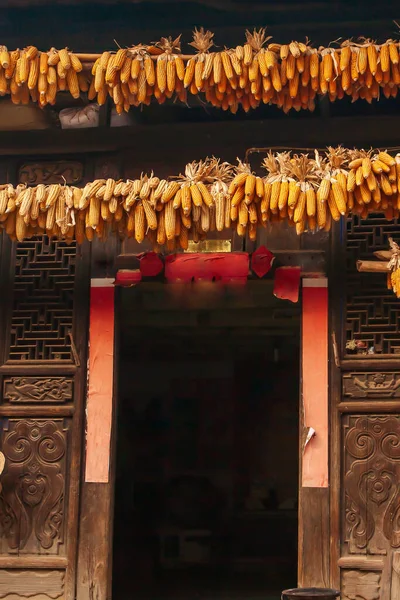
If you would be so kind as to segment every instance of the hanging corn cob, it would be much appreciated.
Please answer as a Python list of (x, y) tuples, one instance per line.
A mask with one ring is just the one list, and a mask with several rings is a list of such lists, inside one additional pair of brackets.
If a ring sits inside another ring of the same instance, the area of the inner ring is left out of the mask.
[(400, 153), (394, 157), (385, 151), (348, 150), (340, 147), (313, 155), (269, 152), (262, 165), (268, 172), (263, 179), (252, 172), (249, 164), (239, 161), (236, 167), (213, 158), (187, 164), (183, 175), (168, 180), (159, 178), (152, 173), (144, 174), (133, 180), (98, 179), (86, 184), (84, 188), (57, 184), (28, 187), (22, 183), (14, 188), (11, 184), (0, 185), (0, 225), (12, 239), (20, 240), (42, 234), (80, 242), (97, 238), (104, 240), (112, 232), (134, 238), (139, 243), (147, 239), (159, 250), (164, 246), (170, 251), (179, 248), (187, 248), (189, 239), (197, 241), (204, 239), (210, 231), (221, 231), (233, 229), (240, 235), (255, 240), (258, 228), (270, 222), (285, 221), (300, 234), (306, 231), (329, 230), (332, 221), (338, 221), (345, 215), (355, 213), (366, 219), (369, 213), (383, 212), (388, 220), (399, 217)]

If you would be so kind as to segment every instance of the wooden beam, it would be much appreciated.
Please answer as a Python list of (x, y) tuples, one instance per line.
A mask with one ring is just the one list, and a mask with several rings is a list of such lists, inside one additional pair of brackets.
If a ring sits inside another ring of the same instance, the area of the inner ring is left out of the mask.
[(388, 266), (388, 262), (368, 261), (359, 260), (356, 263), (357, 270), (360, 272), (373, 273), (389, 273)]
[(380, 260), (384, 260), (388, 261), (392, 258), (393, 252), (390, 250), (386, 251), (377, 251), (373, 253), (375, 257), (376, 257)]
[[(164, 118), (171, 117), (171, 122), (152, 125), (138, 124), (134, 126), (110, 128), (105, 137), (103, 128), (95, 128), (71, 130), (54, 130), (2, 132), (0, 143), (0, 155), (36, 155), (46, 153), (74, 153), (80, 155), (90, 151), (95, 152), (124, 150), (124, 158), (129, 148), (129, 159), (137, 161), (139, 174), (145, 165), (154, 166), (156, 161), (163, 163), (165, 149), (159, 143), (160, 139), (168, 140), (169, 153), (173, 160), (173, 169), (183, 167), (188, 160), (212, 153), (226, 160), (235, 161), (238, 155), (243, 157), (246, 149), (251, 146), (264, 146), (266, 131), (271, 146), (284, 146), (289, 148), (304, 147), (304, 140), (307, 140), (307, 146), (320, 148), (341, 143), (345, 146), (366, 146), (388, 147), (398, 145), (398, 132), (400, 128), (400, 116), (360, 117), (346, 117), (320, 118), (312, 116), (291, 120), (290, 128), (282, 128), (282, 119), (243, 119), (237, 114), (235, 120), (219, 121), (177, 122), (176, 107), (162, 106)], [(132, 109), (133, 116), (141, 114)], [(261, 163), (258, 158), (253, 164)], [(196, 114), (203, 116), (202, 110)]]

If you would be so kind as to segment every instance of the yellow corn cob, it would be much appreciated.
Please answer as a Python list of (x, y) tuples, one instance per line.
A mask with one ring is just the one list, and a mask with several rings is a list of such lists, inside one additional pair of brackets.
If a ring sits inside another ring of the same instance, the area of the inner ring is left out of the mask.
[(222, 64), (226, 75), (227, 79), (230, 80), (233, 78), (234, 74), (231, 61), (229, 54), (225, 51), (224, 51), (220, 53), (221, 57)]
[[(191, 200), (195, 206), (202, 206), (203, 202), (203, 196), (200, 190), (199, 185), (201, 184), (194, 184), (189, 187), (190, 192)], [(186, 191), (185, 189), (185, 193), (187, 193)]]
[(69, 70), (71, 67), (71, 63), (70, 56), (67, 49), (65, 48), (60, 50), (59, 51), (58, 53), (59, 57), (59, 62), (62, 66), (65, 71)]
[(36, 86), (38, 81), (39, 73), (39, 56), (38, 56), (30, 62), (29, 74), (28, 79), (28, 89), (33, 90)]
[(94, 195), (90, 198), (89, 209), (88, 214), (87, 227), (90, 227), (94, 229), (98, 226), (100, 219), (100, 215), (101, 199)]
[(238, 219), (238, 223), (243, 227), (246, 227), (248, 223), (249, 217), (249, 211), (248, 207), (244, 201), (239, 205)]
[(20, 242), (22, 242), (25, 238), (27, 230), (27, 227), (23, 217), (20, 213), (17, 213), (16, 217), (15, 226), (15, 231), (16, 239)]
[(138, 243), (142, 243), (145, 237), (145, 229), (146, 225), (145, 220), (145, 212), (142, 203), (137, 203), (134, 208), (134, 218), (135, 216), (134, 231), (135, 239)]
[[(147, 225), (150, 230), (156, 230), (157, 228), (157, 217), (156, 212), (147, 199), (143, 199), (142, 202), (143, 207), (147, 222)], [(172, 202), (170, 202), (166, 205), (172, 207)]]
[(353, 192), (355, 188), (356, 184), (356, 171), (353, 169), (352, 169), (348, 172), (347, 181), (347, 185), (346, 187), (348, 192)]
[(383, 162), (379, 159), (377, 159), (372, 162), (372, 170), (375, 174), (379, 174), (383, 172), (385, 173), (389, 173), (390, 171), (390, 166)]
[(289, 189), (289, 183), (287, 180), (283, 180), (281, 183), (278, 201), (278, 208), (281, 212), (288, 203)]
[(215, 202), (215, 210), (216, 228), (219, 232), (224, 229), (225, 215), (225, 198), (223, 192), (216, 193)]
[(29, 75), (29, 68), (30, 68), (28, 59), (25, 52), (22, 51), (16, 65), (18, 79), (19, 83), (23, 83), (27, 82)]
[(328, 200), (329, 195), (331, 187), (331, 183), (329, 179), (327, 178), (323, 178), (320, 183), (319, 190), (318, 188), (317, 195), (318, 197), (321, 202), (324, 202)]
[(231, 206), (234, 207), (238, 206), (244, 198), (245, 196), (245, 190), (243, 185), (242, 185), (238, 187), (237, 188), (231, 199)]
[(367, 48), (363, 46), (359, 48), (358, 57), (358, 70), (360, 74), (364, 74), (366, 72), (368, 64), (368, 53)]
[(195, 68), (195, 73), (194, 80), (197, 90), (201, 90), (203, 86), (203, 78), (204, 62), (198, 60), (196, 63)]
[(345, 71), (349, 65), (350, 64), (351, 56), (351, 48), (348, 46), (346, 46), (340, 49), (340, 65), (339, 67), (341, 72)]
[(66, 81), (67, 79), (68, 88), (72, 96), (72, 97), (76, 99), (80, 97), (80, 92), (78, 78), (77, 74), (75, 70), (71, 68), (67, 72)]
[(259, 198), (263, 198), (264, 194), (264, 182), (262, 178), (260, 177), (256, 177), (256, 188), (255, 192), (257, 197)]
[(378, 160), (383, 163), (389, 167), (391, 167), (395, 165), (395, 159), (390, 155), (386, 152), (380, 152), (378, 155)]
[(374, 77), (376, 73), (377, 72), (378, 56), (377, 50), (375, 45), (371, 44), (367, 49), (369, 70)]
[(397, 46), (395, 43), (391, 42), (390, 44), (389, 42), (389, 54), (391, 62), (394, 66), (399, 64), (399, 54)]
[(363, 159), (362, 164), (362, 168), (361, 166), (362, 171), (362, 175), (364, 179), (367, 179), (369, 176), (371, 172), (371, 162), (369, 158), (367, 157)]
[(173, 240), (175, 236), (176, 218), (176, 212), (173, 207), (173, 203), (168, 203), (165, 207), (164, 211), (165, 227), (165, 232), (167, 240)]
[(222, 80), (223, 67), (221, 53), (218, 52), (214, 54), (213, 65), (213, 76), (215, 84), (219, 84)]
[(176, 73), (178, 80), (183, 82), (184, 81), (185, 71), (185, 66), (183, 60), (180, 56), (175, 56), (174, 59), (175, 63)]
[(390, 57), (389, 48), (388, 44), (382, 44), (380, 48), (380, 54), (379, 52), (380, 60), (380, 66), (383, 73), (388, 72), (390, 68)]
[[(359, 188), (361, 196), (362, 201), (365, 205), (366, 204), (370, 203), (371, 199), (371, 193), (366, 182), (364, 180)], [(355, 192), (358, 189), (356, 188)]]
[(193, 57), (193, 58), (189, 59), (186, 65), (185, 73), (183, 81), (184, 83), (184, 87), (187, 88), (190, 86), (194, 78), (195, 73), (195, 69), (197, 58)]
[(13, 51), (9, 54), (9, 65), (4, 71), (6, 79), (11, 79), (13, 75), (16, 68), (17, 61), (19, 57), (19, 52), (20, 51), (17, 50)]
[(63, 191), (62, 190), (58, 197), (56, 204), (56, 213), (55, 217), (56, 223), (58, 226), (62, 227), (65, 232), (66, 205), (65, 202), (65, 196)]
[(214, 200), (210, 192), (206, 186), (203, 182), (197, 182), (197, 187), (201, 194), (203, 202), (206, 206), (211, 207), (214, 205)]
[(207, 53), (204, 60), (202, 72), (202, 78), (204, 81), (209, 79), (213, 70), (213, 66), (214, 54), (212, 53)]
[(337, 206), (339, 213), (343, 215), (346, 213), (347, 207), (347, 192), (345, 192), (340, 184), (336, 182), (332, 182), (331, 189), (333, 193), (333, 197)]
[(300, 195), (300, 185), (298, 185), (296, 181), (290, 181), (289, 184), (288, 206), (290, 209), (294, 209), (297, 203), (299, 195)]
[(272, 183), (271, 193), (270, 206), (270, 210), (273, 214), (277, 214), (278, 212), (278, 205), (280, 193), (281, 182), (280, 181), (276, 181)]
[(331, 216), (333, 220), (338, 221), (340, 220), (341, 214), (338, 208), (336, 200), (334, 194), (333, 189), (331, 188), (327, 202), (329, 207)]
[(369, 190), (372, 192), (376, 189), (377, 185), (376, 178), (374, 174), (371, 169), (371, 171), (367, 179), (366, 180)]
[(303, 191), (301, 191), (295, 208), (294, 211), (293, 219), (294, 223), (298, 223), (299, 222), (304, 218), (306, 207), (306, 193)]
[(325, 227), (327, 218), (327, 203), (326, 201), (322, 201), (318, 199), (318, 195), (317, 193), (316, 200), (316, 204), (317, 224), (319, 229), (323, 229)]
[(248, 203), (253, 199), (255, 192), (256, 183), (256, 179), (255, 175), (251, 174), (248, 174), (245, 183), (245, 196), (246, 200)]
[(166, 78), (167, 76), (167, 88), (169, 92), (171, 92), (175, 91), (176, 83), (176, 72), (175, 61), (171, 60), (168, 60), (167, 63)]
[(392, 188), (388, 178), (383, 172), (380, 176), (380, 186), (383, 193), (387, 196), (391, 196), (393, 192), (392, 193)]
[(271, 72), (271, 79), (273, 87), (276, 92), (280, 92), (282, 89), (282, 84), (279, 69), (277, 64), (276, 64), (272, 67)]
[(251, 63), (253, 59), (253, 50), (250, 44), (245, 44), (243, 48), (243, 62), (245, 66), (249, 66)]
[(203, 204), (201, 208), (200, 222), (201, 228), (204, 233), (207, 233), (210, 229), (211, 225), (211, 221), (210, 208), (207, 206)]
[(52, 230), (55, 224), (56, 204), (54, 204), (47, 210), (46, 217), (46, 231), (49, 231), (48, 232)]
[(357, 51), (352, 49), (350, 65), (351, 75), (352, 82), (356, 82), (357, 81), (359, 76), (358, 69), (358, 58)]
[(234, 178), (228, 191), (229, 194), (233, 194), (235, 192), (236, 188), (242, 185), (244, 185), (247, 179), (248, 173), (244, 172), (237, 174)]
[(180, 184), (175, 181), (171, 181), (173, 182), (169, 182), (163, 193), (162, 192), (161, 201), (162, 203), (166, 203), (170, 201), (174, 197), (176, 193), (180, 188)]
[(83, 68), (82, 64), (80, 60), (76, 55), (76, 54), (71, 53), (69, 54), (71, 65), (71, 66), (75, 71), (75, 72), (79, 73), (81, 72)]
[(7, 69), (10, 65), (10, 55), (8, 51), (6, 46), (2, 45), (4, 46), (0, 46), (0, 65), (1, 65), (3, 69)]
[(188, 185), (183, 185), (181, 189), (182, 190), (181, 199), (181, 205), (184, 216), (189, 216), (192, 208), (192, 198), (196, 198), (197, 205), (200, 206), (201, 204), (201, 195), (199, 191), (196, 186), (192, 186), (196, 188), (196, 189), (191, 190), (191, 187)]
[(316, 196), (314, 188), (310, 187), (306, 189), (306, 212), (308, 217), (314, 217), (316, 214)]
[[(155, 85), (156, 80), (156, 76), (155, 72), (154, 63), (150, 56), (146, 56), (143, 63), (147, 84), (152, 87)], [(136, 73), (136, 68), (137, 68), (137, 75), (134, 77), (136, 78), (138, 77), (139, 71), (140, 65), (138, 61), (138, 64), (139, 68), (136, 67), (135, 68), (135, 75)], [(134, 65), (131, 65), (131, 73), (132, 71), (132, 66)]]

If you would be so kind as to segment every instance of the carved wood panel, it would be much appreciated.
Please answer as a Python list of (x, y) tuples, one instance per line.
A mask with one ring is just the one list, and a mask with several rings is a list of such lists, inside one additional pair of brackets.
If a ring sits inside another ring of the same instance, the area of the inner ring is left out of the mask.
[(399, 415), (377, 416), (372, 415), (354, 416), (347, 415), (344, 419), (344, 436), (343, 513), (344, 553), (386, 555), (391, 549), (400, 547), (400, 421)]
[(381, 574), (376, 572), (349, 570), (345, 570), (342, 574), (342, 600), (380, 600), (380, 594)]
[(73, 382), (72, 378), (64, 377), (33, 377), (28, 376), (24, 377), (13, 377), (5, 378), (3, 384), (3, 402), (14, 404), (30, 404), (35, 403), (39, 404), (46, 403), (58, 404), (72, 401)]
[(400, 397), (400, 372), (395, 372), (365, 372), (347, 373), (343, 375), (342, 382), (342, 386), (343, 396), (348, 399), (357, 400), (369, 399), (372, 400), (383, 400)]
[(76, 161), (42, 161), (40, 162), (31, 162), (25, 163), (19, 168), (18, 179), (21, 183), (25, 183), (29, 185), (48, 184), (56, 183), (76, 185), (82, 182), (84, 173), (82, 162)]
[(383, 215), (369, 215), (366, 221), (357, 216), (353, 216), (347, 220), (346, 252), (346, 282), (347, 292), (346, 315), (346, 340), (355, 340), (363, 342), (367, 348), (373, 347), (375, 355), (384, 354), (400, 354), (400, 320), (399, 301), (391, 291), (387, 289), (385, 275), (380, 273), (359, 273), (356, 268), (356, 260), (374, 260), (373, 252), (379, 250), (387, 250), (389, 246), (388, 237), (398, 238), (399, 224), (395, 221), (387, 222)]
[(64, 596), (65, 576), (65, 572), (60, 570), (42, 570), (38, 571), (26, 570), (0, 570), (0, 598), (5, 599), (28, 598), (32, 600), (44, 600), (48, 598), (55, 600)]
[(44, 236), (17, 244), (11, 329), (8, 359), (14, 361), (28, 360), (35, 361), (49, 360), (56, 361), (72, 361), (71, 338), (73, 323), (73, 309), (76, 249), (76, 245), (52, 240)]
[(64, 551), (64, 536), (66, 493), (66, 476), (68, 445), (68, 433), (69, 425), (67, 419), (4, 419), (2, 425), (2, 448), (6, 461), (5, 469), (2, 478), (2, 492), (0, 498), (0, 521), (2, 537), (2, 551), (12, 554), (43, 554), (62, 555)]

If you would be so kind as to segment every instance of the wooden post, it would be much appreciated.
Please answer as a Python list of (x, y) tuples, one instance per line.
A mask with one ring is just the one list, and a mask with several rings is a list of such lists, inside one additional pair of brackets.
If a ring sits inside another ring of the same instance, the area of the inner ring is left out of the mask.
[(114, 402), (115, 394), (114, 371), (114, 288), (112, 279), (92, 279), (90, 303), (88, 386), (86, 425), (86, 450), (80, 521), (78, 566), (77, 600), (107, 600), (110, 596), (112, 565), (113, 512), (114, 485), (113, 474), (113, 427), (115, 412)]
[(300, 438), (300, 483), (299, 506), (299, 585), (303, 587), (329, 587), (329, 506), (328, 477), (328, 293), (326, 278), (303, 279), (302, 318), (302, 388), (300, 410), (300, 425), (302, 434)]

